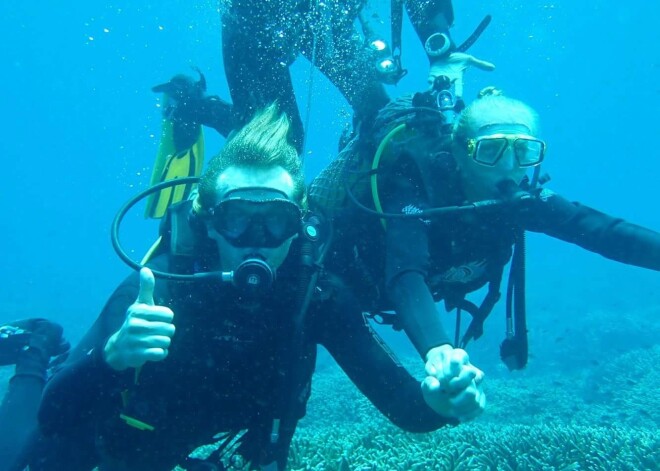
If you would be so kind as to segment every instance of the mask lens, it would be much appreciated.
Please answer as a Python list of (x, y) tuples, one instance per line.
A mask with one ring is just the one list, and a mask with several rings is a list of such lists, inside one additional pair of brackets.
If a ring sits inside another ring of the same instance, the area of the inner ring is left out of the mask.
[(540, 164), (543, 158), (545, 144), (540, 140), (521, 138), (519, 138), (514, 141), (514, 151), (519, 164), (522, 167), (528, 167)]
[(239, 247), (265, 247), (272, 248), (281, 245), (284, 241), (297, 233), (300, 227), (301, 214), (299, 208), (292, 202), (285, 200), (274, 200), (262, 202), (235, 199), (222, 202), (214, 209), (213, 228), (233, 245)]
[(280, 239), (287, 239), (290, 235), (291, 221), (290, 214), (285, 211), (274, 211), (274, 213), (268, 214), (263, 217), (262, 221), (265, 229), (269, 233), (274, 237)]
[(500, 158), (508, 145), (506, 138), (487, 138), (478, 141), (476, 147), (473, 158), (478, 163), (489, 166), (494, 166)]
[(235, 205), (227, 205), (222, 209), (225, 211), (218, 211), (214, 219), (214, 227), (218, 232), (229, 239), (236, 239), (245, 233), (249, 227), (251, 222), (251, 215), (241, 210)]

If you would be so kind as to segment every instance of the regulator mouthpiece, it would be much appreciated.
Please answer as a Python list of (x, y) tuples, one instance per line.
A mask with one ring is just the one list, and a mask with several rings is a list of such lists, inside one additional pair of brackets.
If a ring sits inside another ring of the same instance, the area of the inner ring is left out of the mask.
[(247, 259), (240, 264), (233, 273), (232, 280), (232, 284), (238, 289), (242, 291), (248, 296), (253, 297), (257, 297), (262, 295), (270, 289), (275, 279), (275, 273), (268, 263), (259, 258), (254, 257)]

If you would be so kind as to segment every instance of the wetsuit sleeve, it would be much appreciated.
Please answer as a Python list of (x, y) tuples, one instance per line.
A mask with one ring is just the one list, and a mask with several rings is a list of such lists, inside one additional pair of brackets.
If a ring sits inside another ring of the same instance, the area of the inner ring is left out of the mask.
[(199, 103), (196, 112), (195, 120), (203, 125), (214, 129), (225, 138), (229, 135), (231, 131), (238, 127), (238, 123), (234, 115), (233, 106), (229, 103), (216, 96), (209, 96), (203, 98)]
[[(432, 295), (426, 281), (430, 260), (428, 227), (425, 221), (415, 218), (388, 219), (386, 223), (386, 252), (385, 275), (387, 294), (393, 305), (406, 333), (423, 359), (430, 349), (451, 342), (443, 327)], [(390, 178), (386, 180), (386, 186), (389, 190), (383, 200), (384, 212), (400, 214), (407, 210), (425, 207), (424, 196), (420, 193), (421, 181), (413, 176), (414, 169), (404, 162), (402, 167)]]
[(411, 432), (428, 432), (455, 421), (440, 416), (427, 406), (423, 399), (420, 383), (407, 372), (382, 340), (373, 330), (364, 316), (356, 307), (358, 303), (347, 288), (335, 280), (333, 290), (336, 295), (322, 305), (316, 336), (362, 393), (391, 421), (398, 427)]
[(45, 388), (39, 412), (39, 421), (42, 432), (46, 435), (61, 434), (74, 429), (81, 424), (103, 419), (111, 414), (121, 406), (120, 391), (126, 388), (132, 380), (134, 370), (130, 369), (122, 372), (117, 372), (108, 366), (102, 356), (105, 343), (110, 336), (120, 328), (125, 318), (127, 309), (136, 299), (139, 286), (139, 278), (135, 273), (125, 281), (113, 294), (107, 303), (98, 319), (74, 351), (74, 355), (53, 376)]
[(545, 233), (551, 236), (574, 244), (612, 260), (653, 270), (660, 271), (660, 233), (611, 216), (576, 202), (571, 202), (560, 196), (545, 190), (540, 199), (535, 202), (537, 206), (529, 213), (533, 216), (526, 228), (532, 231)]

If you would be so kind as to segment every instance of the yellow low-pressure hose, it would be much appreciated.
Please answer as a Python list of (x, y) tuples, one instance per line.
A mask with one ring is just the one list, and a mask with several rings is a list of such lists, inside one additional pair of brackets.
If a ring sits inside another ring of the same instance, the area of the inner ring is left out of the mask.
[(162, 236), (159, 236), (158, 238), (150, 248), (144, 256), (140, 263), (143, 266), (147, 264), (155, 252), (158, 248), (162, 239)]

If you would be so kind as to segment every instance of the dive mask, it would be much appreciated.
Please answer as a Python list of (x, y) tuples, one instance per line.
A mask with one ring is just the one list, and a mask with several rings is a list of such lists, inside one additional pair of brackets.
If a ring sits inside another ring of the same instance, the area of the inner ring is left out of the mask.
[(473, 138), (467, 140), (467, 145), (468, 155), (477, 163), (487, 166), (495, 166), (510, 146), (520, 167), (533, 167), (541, 164), (543, 160), (546, 146), (544, 141), (540, 140), (528, 135), (522, 134), (509, 134), (499, 133), (490, 135)]
[(221, 202), (209, 211), (211, 226), (232, 245), (236, 247), (253, 247), (274, 248), (279, 246), (291, 237), (299, 233), (301, 227), (302, 213), (300, 208), (293, 202), (288, 199), (286, 194), (276, 189), (259, 187), (248, 187), (230, 191)]

